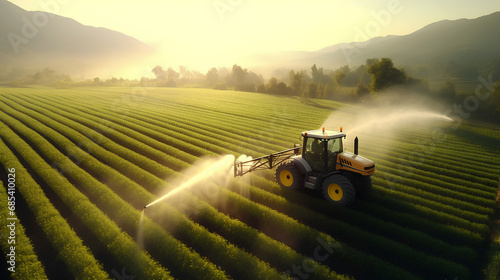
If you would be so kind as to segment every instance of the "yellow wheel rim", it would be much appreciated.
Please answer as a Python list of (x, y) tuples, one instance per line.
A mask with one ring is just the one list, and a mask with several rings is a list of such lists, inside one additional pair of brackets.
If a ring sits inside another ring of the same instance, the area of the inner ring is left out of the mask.
[(333, 183), (328, 186), (328, 194), (331, 199), (335, 201), (337, 201), (341, 200), (343, 196), (343, 192), (341, 188), (338, 184)]
[(290, 171), (286, 170), (282, 170), (280, 173), (280, 180), (283, 185), (287, 187), (290, 187), (292, 185), (293, 181), (293, 177)]

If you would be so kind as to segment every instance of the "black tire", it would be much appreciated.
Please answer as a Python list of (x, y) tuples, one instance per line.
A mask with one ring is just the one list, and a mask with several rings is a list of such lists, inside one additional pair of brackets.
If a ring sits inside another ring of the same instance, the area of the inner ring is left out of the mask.
[(323, 183), (323, 193), (326, 200), (338, 205), (342, 206), (346, 206), (352, 204), (355, 198), (356, 192), (349, 179), (340, 174), (335, 174), (325, 179)]
[(289, 163), (283, 163), (278, 166), (275, 174), (275, 178), (278, 184), (284, 189), (298, 189), (302, 187), (304, 183), (304, 176), (300, 172), (298, 168), (292, 163), (288, 162)]
[(357, 195), (359, 193), (363, 195), (363, 194), (367, 194), (373, 191), (372, 183), (372, 179), (371, 176), (364, 176), (357, 174), (355, 178), (356, 183), (355, 186)]

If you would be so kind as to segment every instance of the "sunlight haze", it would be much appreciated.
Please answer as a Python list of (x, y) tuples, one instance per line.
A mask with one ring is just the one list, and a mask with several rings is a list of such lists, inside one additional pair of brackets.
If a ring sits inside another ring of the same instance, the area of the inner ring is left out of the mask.
[[(165, 1), (147, 0), (103, 1), (89, 0), (85, 1), (69, 0), (34, 1), (12, 0), (11, 2), (27, 10), (41, 10), (72, 18), (83, 24), (115, 30), (136, 38), (158, 49), (162, 65), (184, 65), (204, 72), (212, 66), (230, 66), (237, 63), (250, 67), (258, 64), (253, 55), (285, 51), (315, 51), (331, 45), (344, 42), (363, 41), (371, 37), (409, 34), (433, 22), (445, 19), (472, 18), (492, 13), (500, 9), (500, 2), (488, 0), (476, 1), (415, 1), (408, 0), (390, 1), (251, 1), (238, 0), (226, 1)], [(53, 6), (46, 3), (58, 3)]]

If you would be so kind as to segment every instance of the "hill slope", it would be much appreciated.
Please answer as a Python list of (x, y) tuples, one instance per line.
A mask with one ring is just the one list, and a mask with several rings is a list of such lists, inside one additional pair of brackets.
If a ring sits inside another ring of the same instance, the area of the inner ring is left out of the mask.
[(147, 55), (152, 52), (152, 48), (136, 39), (121, 33), (104, 28), (98, 28), (84, 25), (72, 19), (45, 12), (27, 11), (5, 0), (0, 0), (0, 34), (4, 39), (0, 40), (0, 63), (3, 67), (12, 66), (32, 68), (41, 67), (52, 67), (60, 69), (68, 73), (74, 73), (81, 74), (81, 70), (99, 67), (105, 63), (114, 63), (123, 59), (127, 60)]
[(327, 67), (337, 67), (343, 65), (359, 65), (364, 63), (367, 58), (379, 57), (390, 57), (398, 64), (424, 64), (442, 61), (452, 61), (464, 63), (485, 62), (500, 57), (500, 34), (497, 29), (500, 24), (500, 11), (474, 19), (444, 20), (430, 24), (415, 32), (402, 36), (392, 36), (373, 38), (361, 44), (362, 48), (356, 47), (355, 43), (333, 45), (299, 58), (295, 61), (309, 66), (315, 63)]

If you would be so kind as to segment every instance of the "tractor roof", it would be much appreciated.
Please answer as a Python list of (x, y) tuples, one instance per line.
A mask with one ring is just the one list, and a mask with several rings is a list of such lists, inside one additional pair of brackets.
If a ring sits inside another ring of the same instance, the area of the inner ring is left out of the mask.
[(325, 130), (317, 129), (319, 130), (314, 130), (302, 132), (302, 136), (308, 136), (306, 137), (316, 138), (329, 139), (345, 137), (346, 136), (344, 133), (336, 131)]

